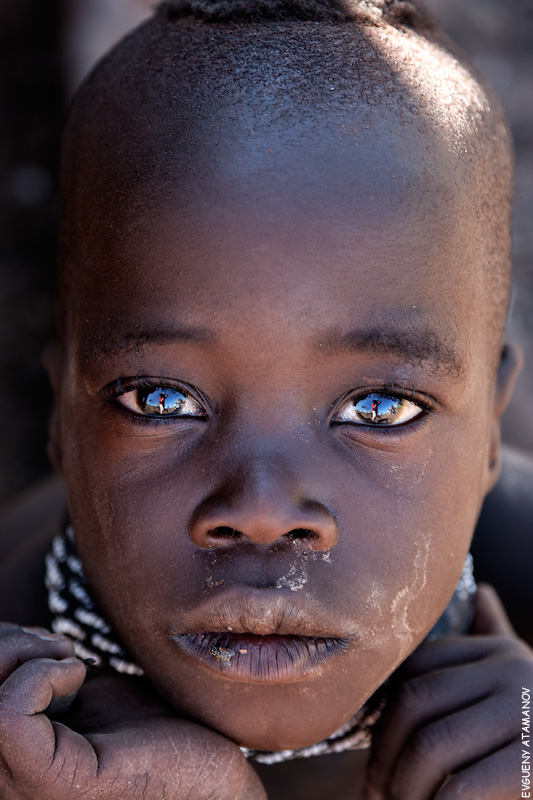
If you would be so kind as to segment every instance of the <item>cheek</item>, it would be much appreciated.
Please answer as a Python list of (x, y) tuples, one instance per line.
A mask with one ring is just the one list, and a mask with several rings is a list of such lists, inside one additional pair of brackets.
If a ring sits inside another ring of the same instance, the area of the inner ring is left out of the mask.
[(141, 597), (153, 606), (150, 593), (155, 595), (162, 564), (171, 563), (179, 577), (179, 555), (176, 550), (183, 527), (184, 513), (183, 495), (179, 492), (180, 480), (179, 462), (167, 455), (163, 458), (154, 440), (146, 443), (134, 432), (119, 424), (109, 425), (105, 414), (91, 408), (91, 402), (76, 408), (73, 401), (64, 411), (64, 418), (68, 421), (63, 432), (63, 468), (68, 494), (68, 504), (80, 554), (90, 584), (112, 622), (117, 622), (128, 608), (128, 614), (121, 619), (131, 619), (131, 608)]
[(483, 427), (469, 429), (431, 440), (417, 455), (384, 452), (377, 459), (373, 453), (359, 469), (343, 499), (343, 538), (331, 557), (342, 562), (343, 586), (350, 586), (350, 594), (336, 597), (335, 602), (341, 610), (351, 601), (366, 630), (365, 645), (373, 649), (376, 657), (385, 665), (388, 654), (396, 653), (390, 663), (403, 660), (431, 629), (446, 607), (460, 578), (483, 497), (485, 439)]
[[(401, 466), (396, 467), (389, 491), (395, 495), (395, 512), (390, 521), (392, 535), (388, 541), (396, 575), (394, 595), (387, 603), (384, 625), (389, 626), (398, 640), (402, 640), (402, 649), (406, 656), (427, 634), (442, 614), (451, 598), (462, 572), (479, 512), (482, 497), (481, 486), (483, 471), (473, 469), (472, 463), (463, 463), (462, 457), (443, 462), (445, 453), (436, 452), (416, 474)], [(379, 584), (375, 582), (370, 593), (370, 600), (379, 595)]]

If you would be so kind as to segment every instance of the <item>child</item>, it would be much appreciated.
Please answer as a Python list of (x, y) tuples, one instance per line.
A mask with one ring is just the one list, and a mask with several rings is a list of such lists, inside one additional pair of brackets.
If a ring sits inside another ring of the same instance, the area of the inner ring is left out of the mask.
[[(37, 606), (32, 619), (57, 631), (4, 624), (0, 637), (0, 787), (7, 800), (82, 798), (368, 798), (513, 800), (521, 794), (521, 699), (533, 676), (533, 653), (515, 637), (491, 590), (480, 589), (471, 636), (441, 636), (442, 612), (448, 634), (464, 628), (472, 586), (466, 554), (483, 499), (498, 479), (499, 423), (520, 364), (513, 347), (502, 347), (509, 276), (510, 145), (505, 120), (488, 90), (414, 3), (362, 0), (349, 5), (254, 3), (165, 3), (153, 19), (116, 48), (85, 84), (74, 103), (64, 141), (60, 330), (46, 357), (56, 399), (51, 426), (51, 458), (67, 484), (70, 524), (47, 559), (51, 623)], [(89, 680), (73, 640), (80, 655), (98, 661)], [(365, 746), (379, 713), (369, 761)]]

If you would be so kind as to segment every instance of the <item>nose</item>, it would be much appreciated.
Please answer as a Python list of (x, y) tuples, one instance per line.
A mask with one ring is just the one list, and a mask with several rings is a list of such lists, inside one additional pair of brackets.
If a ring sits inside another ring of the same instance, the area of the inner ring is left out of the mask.
[(326, 551), (334, 547), (338, 538), (337, 524), (333, 515), (324, 504), (304, 495), (294, 481), (282, 471), (263, 467), (241, 471), (240, 475), (230, 480), (202, 502), (193, 513), (189, 527), (191, 539), (197, 546), (205, 549), (224, 548), (240, 542), (251, 542), (260, 546), (269, 546), (278, 542), (300, 541), (307, 549), (315, 551)]

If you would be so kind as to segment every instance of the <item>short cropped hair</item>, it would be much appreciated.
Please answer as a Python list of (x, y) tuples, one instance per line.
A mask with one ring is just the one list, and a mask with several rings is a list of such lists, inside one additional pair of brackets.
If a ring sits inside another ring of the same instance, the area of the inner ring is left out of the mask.
[(419, 2), (408, 0), (165, 0), (160, 5), (159, 12), (171, 19), (188, 15), (201, 19), (214, 22), (243, 20), (256, 21), (271, 19), (294, 19), (312, 21), (323, 21), (327, 20), (344, 21), (350, 20), (362, 23), (379, 24), (383, 22), (396, 26), (403, 26), (417, 30), (434, 26), (433, 19)]

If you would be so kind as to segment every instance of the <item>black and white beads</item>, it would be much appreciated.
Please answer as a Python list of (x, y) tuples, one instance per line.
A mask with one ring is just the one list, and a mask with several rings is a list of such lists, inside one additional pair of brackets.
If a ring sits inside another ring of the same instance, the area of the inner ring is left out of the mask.
[(68, 525), (64, 533), (54, 537), (52, 550), (46, 557), (46, 586), (48, 590), (48, 604), (53, 616), (52, 628), (56, 633), (68, 635), (73, 640), (76, 655), (82, 659), (90, 658), (94, 660), (96, 666), (108, 666), (120, 673), (134, 675), (144, 675), (143, 670), (132, 661), (107, 622), (99, 612), (90, 594), (80, 561), (77, 557), (72, 527)]

